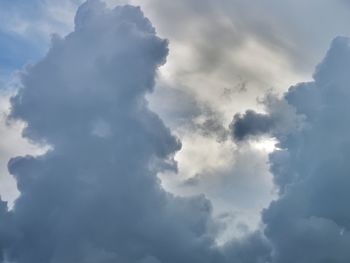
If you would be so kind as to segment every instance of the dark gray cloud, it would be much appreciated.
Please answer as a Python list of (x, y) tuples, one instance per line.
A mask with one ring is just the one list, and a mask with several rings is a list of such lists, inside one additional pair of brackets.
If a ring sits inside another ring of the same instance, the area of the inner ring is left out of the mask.
[(306, 116), (308, 125), (302, 130), (294, 134), (279, 138), (281, 151), (277, 151), (271, 157), (272, 170), (282, 193), (280, 199), (272, 203), (269, 209), (264, 212), (263, 219), (267, 226), (266, 234), (273, 244), (275, 248), (274, 262), (349, 262), (350, 254), (348, 248), (350, 244), (350, 215), (348, 207), (350, 180), (349, 173), (350, 169), (348, 157), (350, 141), (348, 135), (350, 130), (349, 105), (350, 92), (349, 88), (350, 42), (348, 38), (339, 37), (335, 39), (323, 62), (317, 67), (313, 82), (301, 84), (291, 88), (285, 95), (287, 102), (296, 108), (298, 113)]
[(228, 262), (243, 263), (264, 263), (271, 262), (271, 246), (268, 240), (259, 232), (255, 232), (251, 234), (249, 234), (246, 238), (233, 240), (229, 242), (224, 246), (223, 251), (225, 251), (225, 255)]
[[(270, 97), (266, 101), (266, 114), (249, 111), (235, 119), (232, 125), (236, 138), (241, 139), (268, 133), (278, 139), (280, 149), (270, 156), (271, 169), (281, 195), (263, 213), (264, 233), (257, 232), (238, 240), (233, 240), (220, 249), (215, 246), (214, 237), (217, 227), (211, 217), (211, 203), (202, 196), (187, 198), (176, 197), (162, 190), (157, 174), (164, 169), (177, 169), (172, 157), (182, 146), (157, 115), (149, 110), (145, 95), (153, 91), (156, 71), (164, 62), (168, 52), (167, 41), (158, 38), (153, 27), (138, 8), (126, 6), (108, 10), (101, 2), (91, 0), (78, 9), (75, 31), (64, 38), (54, 37), (50, 51), (40, 62), (28, 68), (22, 77), (23, 87), (12, 100), (11, 118), (25, 121), (28, 125), (23, 135), (32, 141), (48, 143), (54, 148), (40, 157), (28, 156), (13, 158), (9, 163), (9, 170), (16, 178), (20, 195), (13, 209), (9, 210), (5, 202), (0, 202), (0, 262), (28, 263), (47, 262), (58, 263), (101, 262), (149, 263), (208, 262), (271, 263), (348, 262), (350, 258), (350, 215), (348, 207), (350, 181), (348, 171), (350, 117), (346, 114), (349, 110), (349, 97), (350, 39), (336, 38), (326, 57), (317, 69), (313, 82), (300, 84), (290, 89), (282, 99)], [(214, 133), (221, 128), (214, 122), (205, 123), (204, 128)], [(237, 133), (235, 124), (242, 128)]]
[(41, 61), (27, 69), (22, 77), (23, 87), (12, 100), (11, 118), (23, 120), (28, 124), (23, 136), (37, 142), (47, 142), (53, 149), (39, 157), (28, 156), (13, 158), (9, 163), (9, 171), (15, 176), (21, 196), (16, 200), (13, 210), (8, 210), (5, 203), (0, 202), (0, 262), (32, 263), (43, 262), (59, 263), (100, 262), (150, 263), (163, 262), (222, 262), (221, 257), (215, 249), (214, 240), (208, 228), (215, 229), (211, 216), (211, 205), (204, 197), (178, 198), (162, 190), (156, 173), (164, 169), (176, 169), (172, 160), (174, 154), (182, 146), (156, 114), (149, 110), (145, 98), (146, 93), (152, 92), (157, 68), (164, 63), (168, 50), (166, 41), (157, 37), (149, 20), (145, 18), (139, 8), (125, 6), (109, 10), (99, 1), (91, 0), (80, 7), (75, 18), (75, 31), (63, 39), (54, 37), (50, 51)]
[(231, 127), (234, 139), (239, 141), (244, 139), (249, 136), (263, 135), (271, 132), (271, 131), (275, 125), (275, 121), (267, 114), (258, 113), (252, 110), (248, 110), (243, 114), (236, 114), (232, 123)]
[[(98, 1), (88, 1), (77, 13), (75, 31), (64, 38), (54, 36), (51, 48), (45, 58), (29, 68), (22, 76), (23, 87), (12, 100), (12, 120), (24, 120), (28, 125), (23, 135), (33, 142), (49, 144), (54, 148), (42, 157), (27, 156), (13, 158), (9, 163), (9, 170), (16, 178), (20, 196), (10, 211), (2, 201), (0, 207), (0, 246), (1, 262), (29, 263), (34, 262), (124, 262), (129, 263), (226, 262), (225, 254), (216, 247), (214, 239), (217, 229), (216, 223), (211, 220), (212, 206), (203, 196), (184, 198), (175, 197), (161, 188), (157, 173), (163, 169), (177, 169), (172, 157), (182, 146), (170, 133), (156, 114), (149, 110), (145, 95), (153, 91), (157, 68), (164, 63), (168, 51), (167, 42), (155, 36), (155, 30), (139, 9), (129, 6), (108, 10)], [(204, 122), (200, 129), (208, 135), (220, 133), (223, 129), (219, 121), (213, 118)]]
[(236, 114), (233, 119), (230, 125), (230, 128), (233, 139), (239, 142), (248, 139), (261, 136), (276, 136), (280, 135), (283, 136), (289, 133), (293, 133), (300, 130), (303, 126), (305, 117), (303, 114), (298, 114), (296, 109), (290, 105), (288, 103), (285, 99), (276, 97), (276, 95), (269, 93), (260, 103), (264, 104), (266, 113), (259, 113), (252, 110), (248, 110), (243, 114)]
[[(286, 132), (266, 127), (271, 127), (269, 118), (275, 119), (272, 114), (261, 116), (255, 113), (251, 116), (258, 116), (257, 132), (269, 130), (270, 134), (278, 139), (280, 150), (276, 151), (270, 155), (271, 170), (274, 176), (275, 182), (280, 191), (279, 198), (270, 205), (263, 213), (264, 233), (272, 247), (271, 262), (276, 263), (282, 262), (286, 263), (329, 262), (343, 263), (350, 261), (350, 254), (348, 248), (350, 244), (350, 215), (348, 206), (350, 182), (349, 150), (350, 141), (348, 135), (350, 131), (349, 103), (350, 93), (349, 87), (350, 49), (350, 39), (343, 37), (338, 37), (333, 42), (324, 60), (317, 68), (312, 82), (299, 84), (293, 87), (285, 94), (284, 99), (289, 106), (294, 108), (296, 114), (303, 117), (305, 125), (301, 128)], [(279, 110), (269, 106), (271, 114)], [(255, 121), (246, 117), (246, 121)]]

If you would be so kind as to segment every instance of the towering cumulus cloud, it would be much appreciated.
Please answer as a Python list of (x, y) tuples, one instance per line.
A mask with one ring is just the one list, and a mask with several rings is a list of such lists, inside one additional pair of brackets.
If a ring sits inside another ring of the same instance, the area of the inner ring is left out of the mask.
[(22, 79), (23, 87), (12, 100), (12, 118), (24, 120), (28, 124), (23, 135), (31, 140), (51, 144), (52, 150), (40, 157), (29, 156), (13, 158), (9, 163), (9, 170), (15, 177), (21, 194), (12, 210), (8, 210), (4, 202), (0, 202), (0, 262), (31, 263), (90, 263), (122, 262), (127, 263), (169, 263), (218, 262), (218, 255), (212, 250), (213, 244), (208, 227), (212, 227), (210, 203), (204, 197), (178, 198), (163, 191), (156, 175), (161, 169), (177, 169), (171, 157), (181, 146), (177, 139), (173, 137), (156, 114), (148, 109), (145, 94), (152, 91), (157, 68), (164, 63), (168, 52), (167, 41), (158, 38), (149, 20), (145, 18), (139, 8), (128, 6), (118, 7), (112, 10), (108, 9), (99, 1), (91, 0), (82, 5), (77, 12), (74, 31), (63, 39), (54, 37), (50, 51), (41, 61), (27, 70)]
[(274, 256), (276, 262), (290, 263), (295, 262), (303, 263), (310, 262), (329, 262), (344, 263), (350, 261), (350, 211), (348, 203), (350, 196), (350, 164), (349, 160), (350, 148), (350, 117), (349, 113), (350, 107), (350, 39), (339, 37), (333, 41), (332, 45), (325, 59), (317, 68), (313, 82), (301, 84), (291, 88), (285, 97), (289, 104), (296, 108), (297, 113), (306, 117), (306, 123), (303, 130), (284, 137), (279, 135), (280, 147), (285, 150), (277, 152), (271, 156), (272, 168), (276, 181), (281, 189), (281, 198), (272, 204), (262, 217), (267, 226), (266, 234), (275, 246)]
[(29, 140), (50, 145), (50, 149), (45, 155), (12, 158), (8, 169), (16, 178), (20, 196), (11, 210), (0, 199), (0, 263), (265, 263), (348, 263), (350, 259), (350, 210), (347, 205), (350, 195), (350, 114), (350, 40), (346, 38), (335, 39), (324, 61), (318, 66), (312, 82), (299, 84), (289, 90), (281, 100), (267, 96), (265, 114), (249, 111), (242, 115), (236, 115), (231, 126), (234, 138), (239, 141), (268, 134), (279, 140), (278, 150), (270, 155), (271, 169), (280, 195), (262, 214), (264, 230), (225, 244), (220, 249), (215, 246), (214, 237), (217, 227), (211, 218), (211, 205), (204, 197), (180, 198), (163, 191), (157, 176), (157, 172), (177, 168), (173, 156), (181, 147), (179, 141), (173, 136), (157, 115), (149, 110), (145, 95), (153, 90), (157, 69), (164, 63), (168, 52), (167, 41), (158, 38), (151, 24), (137, 7), (126, 6), (108, 9), (99, 0), (89, 0), (79, 8), (75, 21), (75, 30), (65, 38), (54, 37), (48, 54), (37, 64), (28, 68), (22, 77), (22, 87), (12, 99), (11, 118), (28, 123), (23, 134)]
[[(340, 37), (335, 39), (324, 61), (317, 67), (313, 82), (299, 84), (293, 87), (285, 94), (284, 99), (290, 106), (295, 108), (296, 114), (304, 119), (303, 128), (285, 133), (275, 130), (271, 124), (273, 114), (259, 118), (259, 123), (254, 125), (250, 124), (249, 127), (271, 127), (267, 129), (260, 129), (259, 132), (268, 132), (279, 140), (279, 150), (272, 154), (270, 158), (272, 171), (274, 175), (275, 181), (280, 190), (280, 197), (269, 206), (263, 213), (263, 221), (266, 226), (265, 233), (273, 248), (271, 254), (273, 263), (296, 263), (325, 262), (344, 263), (350, 261), (350, 211), (348, 202), (350, 197), (350, 137), (350, 111), (350, 39)], [(238, 121), (245, 123), (256, 120), (247, 114)], [(272, 106), (268, 112), (275, 112), (278, 110)], [(248, 130), (248, 135), (253, 132)], [(233, 123), (232, 127), (238, 126)]]

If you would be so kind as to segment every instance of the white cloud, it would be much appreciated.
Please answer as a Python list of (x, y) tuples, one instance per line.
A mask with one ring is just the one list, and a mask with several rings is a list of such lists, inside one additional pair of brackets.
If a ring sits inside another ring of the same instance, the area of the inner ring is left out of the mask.
[(18, 193), (15, 180), (12, 175), (10, 175), (7, 169), (7, 164), (10, 159), (15, 156), (26, 155), (28, 154), (33, 155), (39, 155), (45, 152), (48, 149), (32, 143), (26, 139), (22, 137), (22, 131), (25, 126), (24, 122), (18, 121), (12, 121), (7, 119), (9, 113), (10, 107), (9, 97), (14, 93), (6, 91), (0, 91), (0, 135), (1, 139), (0, 144), (0, 191), (2, 199), (9, 202), (11, 207), (14, 201), (18, 197)]

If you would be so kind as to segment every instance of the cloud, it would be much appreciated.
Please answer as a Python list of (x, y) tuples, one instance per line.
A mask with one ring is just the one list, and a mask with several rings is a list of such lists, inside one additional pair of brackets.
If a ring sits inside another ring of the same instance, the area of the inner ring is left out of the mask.
[[(217, 235), (217, 240), (220, 244), (224, 244), (234, 238), (239, 239), (256, 230), (260, 229), (261, 218), (260, 214), (263, 209), (268, 207), (271, 201), (275, 196), (272, 176), (267, 165), (268, 159), (266, 153), (258, 150), (248, 143), (235, 149), (229, 148), (225, 156), (221, 156), (222, 164), (212, 167), (207, 167), (194, 176), (189, 177), (188, 179), (181, 182), (176, 192), (189, 196), (195, 193), (205, 193), (206, 195), (213, 204), (213, 211), (218, 221), (226, 225)], [(220, 218), (225, 214), (230, 215), (230, 218)], [(203, 147), (209, 151), (212, 151), (210, 147)], [(179, 171), (184, 168), (179, 163)]]
[(282, 150), (271, 156), (272, 169), (282, 193), (279, 200), (271, 204), (270, 208), (264, 212), (263, 219), (267, 226), (266, 234), (275, 247), (274, 262), (321, 262), (325, 261), (338, 262), (346, 262), (350, 259), (350, 255), (347, 248), (350, 243), (349, 223), (350, 215), (347, 208), (350, 182), (348, 174), (350, 168), (348, 163), (349, 149), (349, 127), (350, 120), (348, 116), (350, 94), (349, 89), (350, 39), (338, 36), (333, 42), (323, 62), (317, 67), (313, 82), (300, 84), (293, 87), (286, 93), (285, 97), (289, 104), (296, 108), (297, 112), (306, 116), (308, 125), (301, 131), (285, 137), (280, 137), (280, 146)]
[(225, 245), (224, 249), (227, 261), (227, 262), (248, 263), (262, 263), (271, 262), (271, 247), (268, 240), (259, 232), (255, 232), (243, 239), (237, 239), (233, 240)]
[(21, 136), (21, 133), (25, 125), (23, 122), (17, 121), (12, 121), (8, 120), (8, 117), (10, 109), (10, 104), (9, 99), (14, 93), (7, 90), (0, 90), (0, 135), (2, 139), (0, 143), (0, 191), (1, 195), (4, 200), (8, 201), (9, 205), (12, 206), (13, 202), (16, 198), (18, 196), (18, 192), (16, 188), (16, 184), (12, 176), (8, 173), (7, 164), (10, 158), (17, 155), (21, 155), (28, 154), (37, 155), (41, 154), (46, 150), (45, 147), (40, 147), (40, 145), (36, 145)]
[[(182, 146), (157, 115), (150, 110), (145, 96), (154, 90), (157, 68), (164, 64), (169, 44), (156, 36), (155, 30), (138, 8), (127, 6), (109, 10), (100, 1), (88, 1), (77, 12), (75, 30), (65, 38), (54, 37), (49, 53), (38, 63), (29, 67), (22, 77), (23, 87), (12, 100), (11, 120), (22, 120), (28, 123), (23, 135), (30, 140), (51, 145), (53, 150), (41, 156), (15, 157), (9, 163), (9, 170), (16, 178), (21, 195), (10, 211), (4, 202), (0, 202), (0, 240), (1, 262), (29, 263), (33, 262), (125, 262), (129, 263), (190, 262), (270, 262), (348, 262), (349, 233), (348, 194), (349, 116), (347, 118), (349, 94), (348, 90), (349, 39), (337, 37), (325, 59), (317, 69), (312, 82), (299, 84), (291, 88), (282, 99), (267, 99), (265, 113), (249, 112), (237, 116), (233, 126), (247, 127), (234, 136), (239, 140), (264, 135), (276, 137), (279, 149), (270, 155), (271, 170), (281, 195), (263, 213), (264, 233), (258, 231), (245, 237), (231, 241), (221, 248), (216, 247), (214, 239), (220, 229), (213, 220), (211, 203), (204, 197), (177, 197), (163, 190), (157, 174), (168, 169), (176, 171), (174, 156)], [(231, 159), (222, 154), (230, 148), (226, 145), (223, 151), (214, 152), (216, 159), (210, 159), (210, 155), (193, 155), (187, 161), (202, 163), (207, 160), (212, 173), (201, 174), (190, 182), (216, 197), (226, 185), (225, 200), (234, 197), (234, 201), (252, 203), (254, 196), (243, 192), (249, 184), (261, 170), (267, 173), (263, 157), (248, 153), (235, 163), (235, 169), (224, 169), (218, 181), (211, 177), (219, 165), (225, 168)], [(239, 63), (249, 61), (244, 67), (251, 64), (248, 51), (262, 52), (265, 63), (272, 64), (270, 49), (255, 39), (244, 44), (243, 53), (237, 53)], [(203, 83), (204, 72), (211, 72), (218, 80), (221, 75), (211, 66), (201, 68), (201, 76), (188, 79), (186, 74), (182, 75), (185, 88), (194, 82)], [(224, 124), (204, 118), (202, 129), (207, 140), (206, 132), (213, 134), (225, 128)], [(231, 181), (232, 172), (247, 175), (239, 185), (242, 192), (233, 191), (237, 181)], [(211, 144), (197, 137), (203, 148), (207, 149)], [(201, 94), (207, 99), (212, 95), (206, 88)], [(199, 108), (184, 107), (192, 114)], [(215, 142), (214, 150), (225, 143)], [(255, 189), (265, 197), (265, 189)], [(185, 137), (194, 148), (192, 137)], [(199, 11), (208, 11), (206, 6), (200, 6)], [(281, 65), (288, 65), (283, 56)], [(209, 31), (209, 39), (216, 35)], [(217, 66), (222, 62), (214, 61), (213, 65)], [(222, 85), (223, 91), (231, 88)], [(261, 71), (259, 77), (266, 76)]]
[[(147, 0), (145, 1), (131, 1), (132, 3), (139, 4), (152, 19), (160, 35), (164, 36), (170, 40), (170, 50), (168, 62), (161, 70), (160, 81), (167, 80), (167, 89), (177, 89), (185, 92), (191, 96), (200, 109), (211, 109), (207, 112), (203, 110), (201, 114), (209, 119), (212, 111), (219, 118), (222, 126), (227, 127), (231, 120), (232, 114), (248, 108), (256, 108), (256, 97), (262, 95), (270, 88), (288, 87), (297, 80), (301, 80), (300, 75), (294, 71), (290, 58), (282, 44), (286, 44), (279, 32), (270, 20), (271, 13), (261, 18), (256, 11), (252, 12), (259, 3), (254, 4), (253, 10), (241, 1), (214, 1), (210, 0), (202, 1), (195, 0), (185, 1), (167, 2), (156, 0)], [(171, 106), (172, 111), (179, 115), (188, 114), (187, 120), (192, 118), (192, 113), (186, 111), (192, 106), (180, 107), (169, 97), (163, 97), (164, 92), (158, 89), (150, 96), (151, 104), (155, 100)], [(255, 21), (258, 16), (260, 28), (253, 28), (254, 24), (249, 18)], [(264, 38), (261, 32), (267, 33)], [(186, 103), (192, 103), (189, 99)], [(175, 125), (175, 130), (179, 127)]]
[[(236, 210), (241, 199), (234, 193), (241, 193), (243, 189), (249, 189), (245, 192), (253, 199), (262, 199), (264, 204), (254, 211), (255, 206), (241, 207), (240, 214), (250, 214), (244, 218), (260, 218), (260, 208), (268, 204), (271, 199), (266, 198), (271, 191), (270, 175), (267, 171), (269, 167), (259, 149), (249, 157), (256, 158), (244, 166), (241, 162), (243, 158), (238, 154), (234, 153), (236, 146), (225, 141), (231, 137), (228, 127), (232, 120), (232, 115), (246, 109), (261, 109), (261, 105), (257, 105), (256, 98), (262, 96), (272, 87), (278, 91), (283, 91), (295, 82), (304, 80), (305, 69), (304, 65), (295, 62), (295, 40), (302, 42), (298, 48), (305, 45), (293, 30), (293, 37), (289, 38), (294, 18), (285, 19), (286, 15), (280, 16), (281, 10), (288, 12), (288, 8), (283, 7), (278, 1), (268, 1), (263, 3), (238, 1), (189, 0), (183, 1), (136, 0), (130, 2), (141, 5), (156, 26), (158, 33), (170, 40), (170, 51), (167, 64), (161, 68), (158, 83), (162, 81), (150, 98), (150, 104), (180, 138), (183, 145), (182, 150), (175, 157), (178, 161), (179, 175), (162, 177), (162, 182), (169, 191), (173, 191), (177, 194), (202, 192), (212, 200), (214, 210)], [(201, 183), (185, 189), (183, 182), (192, 178), (196, 179), (201, 174)], [(261, 173), (250, 173), (251, 163), (259, 165)], [(167, 106), (170, 118), (163, 118), (164, 106), (158, 107), (157, 103)], [(229, 186), (221, 188), (223, 179), (230, 181)], [(174, 90), (180, 90), (183, 96), (174, 97)], [(292, 0), (287, 2), (293, 6), (293, 12), (298, 11)], [(181, 116), (182, 123), (174, 121), (177, 116)], [(310, 52), (301, 56), (309, 59)], [(314, 7), (307, 10), (313, 14)], [(228, 199), (224, 200), (220, 196), (224, 196)], [(164, 90), (170, 90), (166, 95)]]
[[(280, 191), (279, 198), (273, 202), (263, 213), (262, 220), (265, 226), (265, 235), (272, 247), (271, 262), (275, 263), (282, 262), (288, 263), (297, 262), (303, 263), (312, 262), (345, 262), (349, 261), (350, 230), (348, 205), (350, 181), (349, 172), (350, 168), (348, 159), (350, 141), (348, 136), (350, 129), (350, 119), (348, 115), (350, 93), (349, 89), (350, 39), (343, 37), (338, 37), (333, 42), (324, 60), (318, 66), (311, 82), (299, 84), (290, 88), (284, 96), (285, 102), (294, 109), (296, 114), (304, 119), (305, 124), (298, 129), (275, 130), (276, 124), (269, 127), (270, 134), (279, 140), (279, 149), (270, 155), (271, 170), (276, 184)], [(274, 119), (273, 114), (279, 109), (270, 105), (270, 113), (257, 120)], [(266, 122), (262, 125), (258, 122), (255, 127), (266, 126)], [(246, 117), (245, 120), (255, 121)]]
[[(216, 141), (223, 142), (228, 137), (227, 128), (232, 119), (232, 115), (248, 108), (262, 110), (256, 104), (256, 98), (272, 87), (284, 91), (290, 84), (305, 78), (299, 76), (300, 72), (309, 71), (324, 49), (330, 38), (336, 33), (346, 34), (348, 30), (348, 9), (339, 6), (338, 1), (288, 1), (282, 4), (277, 0), (250, 3), (242, 1), (212, 0), (199, 1), (195, 0), (177, 1), (137, 0), (132, 2), (141, 6), (156, 26), (158, 34), (170, 40), (170, 51), (167, 64), (161, 68), (157, 81), (157, 89), (148, 97), (151, 109), (155, 111), (181, 140), (184, 144), (178, 159), (185, 163), (179, 167), (192, 166), (185, 169), (193, 171), (192, 175), (201, 173), (209, 168), (220, 170), (227, 151), (227, 146), (216, 145)], [(56, 31), (63, 36), (72, 29), (75, 10), (81, 0), (34, 0), (29, 3), (22, 1), (5, 1), (0, 2), (0, 28), (18, 35), (27, 42), (39, 47), (41, 53), (46, 50), (49, 35)], [(97, 117), (89, 126), (94, 134), (106, 136), (109, 132), (109, 125), (104, 118)], [(327, 20), (322, 31), (318, 30), (319, 16)], [(183, 169), (178, 169), (182, 177), (189, 176)], [(164, 78), (168, 81), (165, 86), (161, 82)], [(334, 20), (330, 12), (338, 15)], [(206, 146), (216, 150), (205, 150)], [(23, 50), (31, 50), (27, 47)]]
[[(64, 0), (60, 1), (56, 0), (33, 0), (29, 3), (24, 1), (11, 1), (5, 0), (0, 3), (1, 24), (0, 28), (5, 31), (15, 33), (23, 37), (27, 37), (33, 40), (35, 35), (41, 41), (48, 38), (50, 33), (64, 33), (72, 27), (73, 23), (74, 13), (77, 6), (84, 1), (80, 0)], [(43, 23), (44, 20), (47, 23)]]
[(203, 196), (184, 198), (176, 197), (166, 192), (161, 188), (157, 173), (166, 168), (176, 169), (172, 160), (181, 145), (157, 115), (149, 110), (145, 95), (153, 91), (157, 68), (164, 63), (168, 52), (167, 41), (157, 37), (149, 20), (145, 18), (139, 8), (128, 6), (106, 9), (101, 2), (91, 0), (79, 7), (75, 20), (75, 30), (65, 38), (54, 37), (48, 54), (40, 61), (26, 70), (22, 76), (23, 86), (12, 99), (11, 120), (24, 120), (27, 124), (23, 135), (34, 142), (45, 142), (53, 148), (44, 155), (16, 157), (9, 162), (9, 171), (15, 176), (21, 196), (16, 200), (13, 210), (8, 210), (5, 203), (0, 203), (0, 249), (3, 262), (29, 263), (46, 262), (148, 262), (222, 262), (222, 257), (215, 248), (214, 239), (215, 225), (211, 218), (212, 205)]
[(267, 114), (258, 113), (251, 110), (247, 110), (244, 115), (237, 114), (234, 116), (234, 120), (232, 124), (232, 128), (233, 136), (236, 140), (243, 140), (245, 137), (250, 136), (266, 134), (270, 133), (274, 126), (276, 122)]
[(232, 122), (230, 125), (232, 136), (237, 142), (247, 139), (262, 136), (273, 136), (284, 135), (298, 131), (303, 128), (305, 116), (301, 114), (297, 114), (296, 109), (288, 104), (286, 100), (278, 98), (275, 94), (268, 94), (260, 103), (264, 104), (266, 113), (259, 113), (252, 110), (248, 110), (243, 114), (235, 114)]

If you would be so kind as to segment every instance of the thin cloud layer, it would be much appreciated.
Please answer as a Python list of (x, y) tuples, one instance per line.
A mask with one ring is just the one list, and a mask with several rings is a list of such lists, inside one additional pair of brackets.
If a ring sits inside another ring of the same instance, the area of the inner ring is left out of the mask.
[(65, 38), (54, 37), (50, 51), (40, 62), (30, 67), (22, 77), (23, 87), (12, 100), (11, 118), (23, 120), (28, 124), (23, 135), (32, 140), (50, 144), (53, 149), (46, 154), (38, 157), (29, 156), (13, 158), (9, 163), (9, 170), (16, 178), (20, 195), (11, 211), (6, 208), (6, 203), (2, 202), (0, 206), (0, 240), (1, 262), (31, 263), (44, 262), (128, 262), (132, 263), (185, 262), (221, 262), (219, 254), (213, 250), (214, 242), (210, 233), (215, 231), (215, 226), (211, 219), (211, 205), (204, 197), (178, 198), (162, 190), (156, 173), (165, 169), (177, 169), (172, 157), (182, 146), (164, 125), (157, 115), (148, 109), (145, 94), (153, 90), (157, 68), (164, 63), (168, 50), (166, 41), (157, 37), (149, 20), (145, 18), (139, 8), (128, 6), (107, 9), (100, 1), (89, 1), (79, 8), (75, 20), (75, 30)]

